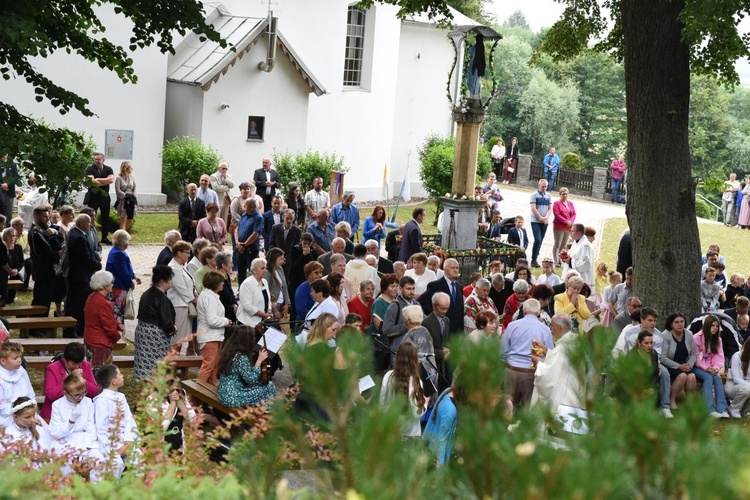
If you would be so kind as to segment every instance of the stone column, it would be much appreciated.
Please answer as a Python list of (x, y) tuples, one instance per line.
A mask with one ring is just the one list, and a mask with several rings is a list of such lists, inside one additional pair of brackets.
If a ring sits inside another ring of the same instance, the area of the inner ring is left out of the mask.
[(595, 199), (600, 200), (604, 200), (606, 197), (606, 190), (608, 175), (607, 176), (608, 169), (605, 167), (595, 167), (593, 179), (591, 196)]
[[(450, 250), (464, 250), (477, 248), (477, 221), (479, 209), (484, 206), (484, 201), (452, 199), (446, 198), (438, 198), (444, 208), (442, 223), (443, 223), (441, 243), (441, 247)], [(453, 215), (453, 231), (450, 230), (451, 212)], [(472, 197), (473, 195), (473, 185), (472, 187)]]
[(516, 177), (516, 182), (518, 185), (525, 186), (536, 185), (536, 182), (532, 179), (530, 182), (531, 156), (527, 155), (519, 155), (518, 159)]
[(476, 179), (477, 162), (480, 133), (480, 126), (484, 118), (484, 112), (478, 101), (470, 99), (466, 107), (462, 108), (455, 108), (453, 114), (454, 119), (457, 123), (456, 140), (451, 194), (468, 197), (473, 196)]

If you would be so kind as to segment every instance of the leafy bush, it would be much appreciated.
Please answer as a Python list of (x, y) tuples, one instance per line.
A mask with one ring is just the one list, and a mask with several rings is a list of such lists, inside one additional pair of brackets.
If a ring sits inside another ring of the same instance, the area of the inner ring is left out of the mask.
[[(22, 153), (20, 157), (22, 170), (33, 171), (36, 175), (40, 186), (46, 186), (50, 204), (57, 208), (69, 200), (73, 193), (83, 191), (89, 187), (90, 181), (85, 174), (87, 167), (93, 164), (93, 156), (96, 151), (96, 145), (91, 136), (83, 137), (67, 128), (57, 129), (59, 145), (50, 145), (46, 148), (36, 148)], [(39, 126), (47, 130), (51, 130), (49, 125), (40, 119)], [(113, 170), (117, 171), (118, 167), (112, 166)]]
[[(435, 135), (429, 135), (419, 150), (420, 168), (419, 173), (425, 188), (433, 199), (451, 192), (452, 188), (453, 165), (455, 154), (455, 140), (451, 138), (445, 138)], [(492, 169), (492, 162), (490, 152), (485, 148), (479, 148), (477, 164), (477, 175), (480, 180), (485, 178)]]
[(162, 161), (162, 184), (172, 190), (182, 193), (186, 190), (187, 185), (192, 182), (197, 184), (201, 175), (214, 173), (222, 159), (221, 155), (211, 146), (207, 146), (197, 139), (185, 136), (176, 138), (168, 142), (163, 148), (161, 153)]
[(561, 168), (565, 170), (575, 170), (580, 171), (582, 167), (581, 158), (578, 154), (570, 152), (564, 154), (562, 161)]
[(313, 178), (320, 177), (324, 180), (324, 186), (328, 184), (331, 171), (349, 172), (349, 167), (344, 166), (344, 158), (333, 153), (324, 153), (308, 150), (307, 152), (298, 154), (273, 152), (273, 164), (279, 175), (279, 180), (284, 190), (290, 183), (295, 182), (299, 184), (303, 194), (312, 187)]
[(696, 205), (696, 216), (702, 218), (711, 220), (715, 220), (716, 216), (716, 212), (714, 208), (710, 206), (708, 202), (701, 198), (696, 197), (695, 201)]
[[(119, 228), (121, 220), (119, 215), (117, 211), (111, 208), (110, 213), (110, 228), (109, 226), (110, 233), (114, 233)], [(138, 218), (137, 215), (128, 231), (132, 236), (136, 231), (136, 227)], [(96, 224), (101, 228), (101, 211), (97, 211), (96, 218)]]

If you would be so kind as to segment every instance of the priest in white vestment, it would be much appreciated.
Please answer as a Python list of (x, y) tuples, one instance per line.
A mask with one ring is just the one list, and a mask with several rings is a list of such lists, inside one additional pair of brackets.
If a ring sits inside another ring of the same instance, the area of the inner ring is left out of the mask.
[(569, 316), (565, 314), (559, 313), (554, 315), (551, 321), (550, 328), (555, 341), (555, 348), (550, 350), (541, 345), (534, 347), (540, 347), (546, 354), (543, 358), (538, 356), (531, 356), (537, 364), (534, 383), (534, 390), (531, 401), (532, 405), (538, 402), (544, 404), (553, 412), (557, 412), (559, 405), (563, 404), (582, 409), (584, 402), (583, 395), (584, 391), (576, 371), (569, 358), (569, 352), (573, 347), (578, 338), (578, 334), (571, 332), (572, 326)]

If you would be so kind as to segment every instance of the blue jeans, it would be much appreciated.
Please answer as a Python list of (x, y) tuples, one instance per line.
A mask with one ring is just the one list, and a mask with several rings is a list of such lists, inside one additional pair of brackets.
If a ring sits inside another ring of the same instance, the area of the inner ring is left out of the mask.
[(621, 198), (619, 193), (620, 187), (622, 183), (622, 179), (619, 179), (611, 178), (612, 198), (612, 202), (619, 202)]
[(546, 224), (535, 222), (531, 223), (534, 241), (532, 249), (532, 262), (536, 262), (539, 254), (543, 239), (544, 239), (548, 226), (548, 224)]
[(712, 375), (696, 366), (693, 371), (697, 379), (702, 382), (702, 393), (706, 404), (710, 412), (714, 412), (722, 413), (727, 411), (727, 404), (722, 381), (720, 374)]
[(660, 407), (664, 409), (670, 409), (671, 380), (669, 372), (663, 365), (660, 365), (660, 369), (659, 394), (659, 399)]
[(548, 181), (548, 191), (552, 191), (556, 178), (558, 170), (548, 170), (550, 171), (546, 172), (546, 177)]

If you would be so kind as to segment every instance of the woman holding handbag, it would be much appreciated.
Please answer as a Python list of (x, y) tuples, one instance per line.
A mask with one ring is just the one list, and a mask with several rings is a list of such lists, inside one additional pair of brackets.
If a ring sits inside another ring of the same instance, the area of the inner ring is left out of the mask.
[[(121, 323), (124, 319), (135, 319), (134, 315), (128, 314), (126, 318), (126, 310), (133, 314), (134, 308), (132, 303), (132, 291), (136, 284), (140, 284), (141, 280), (135, 275), (131, 261), (126, 251), (128, 247), (131, 237), (127, 231), (120, 229), (113, 234), (113, 247), (109, 253), (106, 265), (106, 270), (114, 276), (113, 298), (115, 315)], [(131, 302), (128, 306), (128, 299)], [(130, 300), (127, 295), (131, 295)]]
[(209, 203), (206, 208), (207, 216), (199, 220), (196, 229), (196, 233), (197, 237), (201, 237), (207, 239), (213, 247), (215, 247), (218, 251), (222, 251), (227, 237), (227, 227), (225, 221), (217, 216), (219, 209), (218, 205), (214, 203)]

